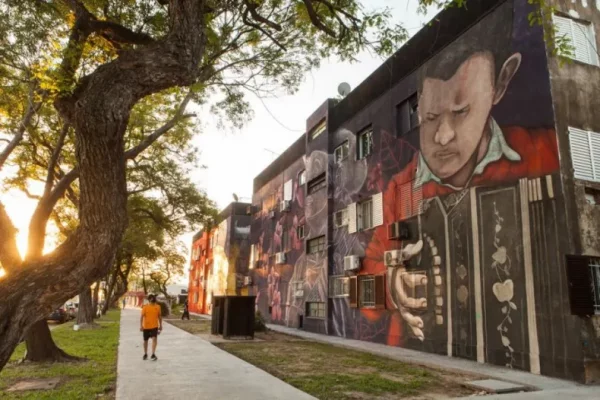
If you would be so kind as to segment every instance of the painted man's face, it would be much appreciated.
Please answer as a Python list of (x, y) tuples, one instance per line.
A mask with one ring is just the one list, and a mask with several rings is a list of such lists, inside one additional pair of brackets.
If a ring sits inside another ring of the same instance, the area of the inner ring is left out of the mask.
[(431, 171), (442, 180), (450, 178), (465, 168), (475, 169), (474, 157), (476, 159), (484, 133), (487, 129), (488, 119), (492, 106), (495, 102), (495, 94), (494, 79), (495, 67), (492, 55), (488, 53), (477, 53), (466, 60), (448, 81), (432, 78), (425, 78), (419, 102), (420, 134), (421, 152)]

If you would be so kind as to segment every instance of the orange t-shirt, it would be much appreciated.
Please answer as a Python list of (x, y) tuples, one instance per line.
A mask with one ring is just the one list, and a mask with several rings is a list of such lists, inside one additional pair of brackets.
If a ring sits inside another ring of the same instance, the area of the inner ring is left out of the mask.
[(159, 327), (159, 318), (161, 315), (161, 309), (160, 305), (156, 304), (148, 304), (142, 307), (142, 311), (143, 323), (142, 325), (143, 329), (155, 329)]

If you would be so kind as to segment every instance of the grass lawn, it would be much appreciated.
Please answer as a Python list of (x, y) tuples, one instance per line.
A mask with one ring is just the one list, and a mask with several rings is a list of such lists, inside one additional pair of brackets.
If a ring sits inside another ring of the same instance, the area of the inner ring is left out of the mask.
[(219, 347), (256, 366), (311, 395), (323, 400), (367, 399), (371, 400), (406, 399), (439, 399), (468, 396), (475, 392), (465, 388), (460, 384), (470, 377), (425, 368), (362, 352), (339, 348), (326, 344), (303, 340), (274, 332), (256, 334), (264, 342), (239, 342), (218, 344)]
[[(102, 325), (100, 329), (91, 330), (73, 331), (73, 322), (66, 323), (52, 330), (52, 335), (58, 346), (71, 355), (85, 357), (88, 361), (73, 363), (42, 364), (18, 363), (25, 351), (24, 343), (18, 346), (8, 364), (0, 373), (0, 399), (47, 399), (66, 400), (95, 399), (97, 395), (104, 394), (103, 399), (113, 399), (116, 382), (117, 355), (119, 335), (120, 310), (111, 310), (102, 318), (95, 321)], [(7, 393), (2, 391), (19, 380), (35, 378), (51, 378), (60, 376), (61, 382), (54, 391), (35, 391), (15, 393)]]
[(199, 335), (210, 334), (211, 330), (211, 321), (204, 319), (195, 319), (192, 315), (191, 320), (169, 319), (164, 319), (171, 324), (175, 326), (192, 334)]

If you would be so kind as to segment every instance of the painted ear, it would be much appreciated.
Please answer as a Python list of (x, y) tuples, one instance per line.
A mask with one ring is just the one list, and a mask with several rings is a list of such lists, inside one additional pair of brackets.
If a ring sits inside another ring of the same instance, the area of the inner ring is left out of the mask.
[(522, 55), (519, 53), (515, 53), (507, 59), (503, 65), (498, 77), (496, 84), (493, 105), (498, 104), (501, 100), (506, 92), (507, 88), (520, 66), (522, 59)]

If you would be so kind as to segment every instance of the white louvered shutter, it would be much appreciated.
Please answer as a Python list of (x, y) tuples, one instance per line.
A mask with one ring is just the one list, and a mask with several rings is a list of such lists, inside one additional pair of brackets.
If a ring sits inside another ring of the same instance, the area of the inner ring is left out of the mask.
[(381, 226), (384, 222), (383, 209), (383, 193), (378, 193), (373, 195), (372, 199), (373, 209), (372, 207), (373, 219), (373, 227)]
[(594, 180), (600, 182), (600, 133), (592, 132), (588, 132), (591, 147), (591, 151), (592, 165), (594, 172)]
[(556, 29), (556, 37), (565, 37), (572, 41), (571, 19), (554, 15), (553, 19), (554, 25)]
[(571, 21), (572, 29), (573, 45), (575, 48), (575, 58), (579, 61), (584, 62), (590, 64), (594, 64), (595, 57), (592, 57), (592, 51), (590, 29), (590, 25), (585, 25), (579, 22)]
[(592, 162), (592, 155), (589, 136), (588, 132), (580, 129), (569, 127), (569, 137), (571, 154), (575, 178), (587, 180), (595, 180), (594, 168)]
[(292, 194), (293, 189), (293, 185), (292, 180), (288, 180), (284, 185), (284, 200), (286, 200), (291, 201), (293, 196), (293, 192)]
[(349, 205), (348, 206), (348, 233), (353, 233), (357, 232), (357, 203), (353, 203)]

